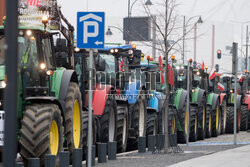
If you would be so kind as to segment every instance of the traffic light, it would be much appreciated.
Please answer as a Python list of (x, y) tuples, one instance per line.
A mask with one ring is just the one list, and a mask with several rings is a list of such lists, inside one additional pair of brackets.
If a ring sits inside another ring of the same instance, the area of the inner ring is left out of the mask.
[(220, 59), (221, 59), (221, 50), (217, 50), (217, 58)]

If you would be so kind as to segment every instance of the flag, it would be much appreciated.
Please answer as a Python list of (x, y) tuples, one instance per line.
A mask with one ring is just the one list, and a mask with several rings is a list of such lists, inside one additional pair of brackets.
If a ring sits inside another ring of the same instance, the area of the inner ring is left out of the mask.
[(219, 82), (217, 86), (218, 86), (218, 90), (219, 89), (222, 91), (224, 91), (225, 88), (223, 84)]
[(173, 69), (171, 65), (168, 65), (168, 70), (169, 84), (173, 86), (174, 86), (174, 76)]
[(120, 71), (123, 72), (124, 72), (124, 68), (125, 66), (123, 60), (121, 60), (120, 65)]
[(238, 82), (242, 82), (243, 80), (243, 75), (241, 74), (238, 80)]
[(161, 83), (164, 84), (164, 80), (163, 69), (163, 64), (161, 56), (159, 58), (159, 68), (161, 79)]
[(210, 72), (209, 79), (210, 80), (211, 80), (215, 78), (216, 74), (215, 70), (213, 70)]
[(201, 67), (201, 70), (204, 70), (205, 65), (204, 64), (204, 60)]

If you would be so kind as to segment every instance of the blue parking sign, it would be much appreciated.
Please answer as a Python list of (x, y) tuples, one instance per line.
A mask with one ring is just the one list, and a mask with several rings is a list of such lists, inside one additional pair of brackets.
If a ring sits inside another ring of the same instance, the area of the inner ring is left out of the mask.
[(105, 13), (103, 12), (78, 12), (77, 15), (77, 46), (78, 48), (82, 48), (95, 49), (104, 48), (104, 38), (105, 32), (104, 34), (105, 28)]

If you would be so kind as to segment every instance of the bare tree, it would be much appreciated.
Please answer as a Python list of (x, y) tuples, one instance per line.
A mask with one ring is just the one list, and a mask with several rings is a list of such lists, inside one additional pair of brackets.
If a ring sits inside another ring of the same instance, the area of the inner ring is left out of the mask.
[[(155, 46), (158, 51), (160, 51), (165, 58), (165, 73), (166, 83), (165, 81), (166, 90), (165, 111), (163, 120), (164, 124), (165, 145), (164, 152), (164, 153), (168, 153), (168, 140), (169, 111), (170, 96), (169, 75), (168, 76), (169, 68), (168, 69), (169, 62), (169, 58), (170, 52), (177, 49), (173, 48), (182, 40), (185, 35), (192, 31), (193, 27), (189, 29), (186, 33), (186, 34), (178, 35), (178, 30), (183, 27), (177, 27), (178, 23), (178, 18), (177, 20), (178, 15), (176, 9), (178, 5), (176, 0), (162, 0), (161, 3), (157, 4), (157, 5), (162, 7), (164, 11), (164, 12), (160, 11), (160, 9), (156, 9), (157, 13), (157, 17), (155, 17), (155, 15), (151, 13), (151, 11), (148, 6), (144, 6), (144, 8), (147, 14), (151, 19), (152, 23), (156, 28), (157, 35), (157, 39), (161, 39), (165, 42), (159, 46), (152, 45)], [(167, 41), (174, 37), (175, 38), (173, 42), (171, 44)]]

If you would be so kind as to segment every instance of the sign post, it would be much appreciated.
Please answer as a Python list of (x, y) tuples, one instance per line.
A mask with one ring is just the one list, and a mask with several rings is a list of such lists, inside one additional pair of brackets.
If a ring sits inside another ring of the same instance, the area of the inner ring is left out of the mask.
[(92, 89), (93, 81), (93, 74), (94, 62), (93, 49), (97, 49), (104, 48), (104, 38), (105, 13), (103, 12), (78, 12), (77, 15), (77, 47), (79, 48), (86, 49), (90, 49), (89, 54), (89, 63), (90, 67), (89, 72), (90, 70), (89, 77), (89, 101), (88, 132), (88, 160), (88, 167), (91, 167), (92, 163), (91, 161), (92, 155), (92, 105), (93, 93)]
[(232, 68), (232, 72), (234, 76), (234, 145), (238, 144), (237, 143), (237, 129), (236, 131), (237, 127), (237, 79), (238, 63), (238, 43), (233, 43), (233, 57)]

